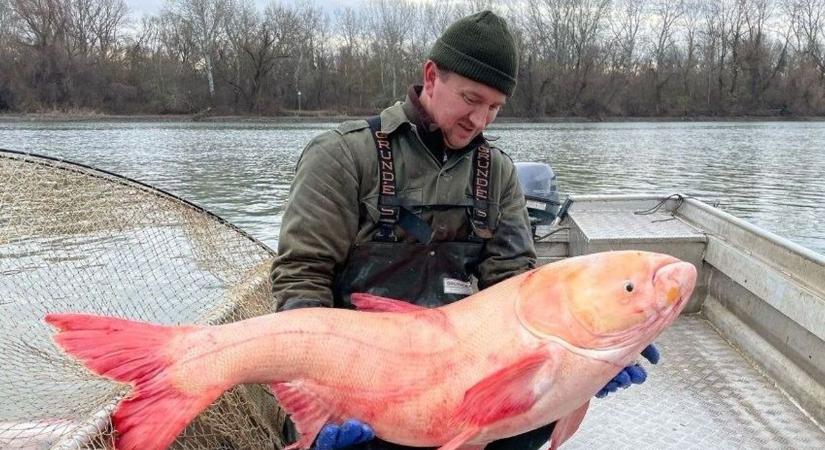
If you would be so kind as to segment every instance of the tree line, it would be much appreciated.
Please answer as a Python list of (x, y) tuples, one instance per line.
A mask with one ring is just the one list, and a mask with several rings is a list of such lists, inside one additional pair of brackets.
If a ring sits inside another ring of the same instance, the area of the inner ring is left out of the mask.
[(303, 114), (367, 115), (403, 98), (409, 84), (420, 82), (422, 63), (438, 35), (457, 18), (487, 8), (506, 17), (519, 45), (520, 71), (517, 92), (508, 102), (502, 115), (537, 118), (547, 116), (700, 116), (767, 115), (813, 116), (825, 114), (825, 0), (519, 0), (511, 3), (480, 0), (450, 1), (366, 0), (360, 8), (330, 11), (309, 0), (283, 2), (272, 0), (262, 9), (251, 0), (167, 0), (159, 14), (132, 18), (123, 0), (0, 0), (0, 112), (94, 112), (114, 114), (191, 114), (196, 113), (274, 115)]

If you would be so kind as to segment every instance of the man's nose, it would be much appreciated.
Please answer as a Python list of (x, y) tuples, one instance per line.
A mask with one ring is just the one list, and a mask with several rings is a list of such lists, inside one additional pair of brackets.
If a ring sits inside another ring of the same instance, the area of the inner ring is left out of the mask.
[(483, 129), (487, 124), (487, 109), (483, 105), (474, 108), (469, 117), (473, 125), (477, 129)]

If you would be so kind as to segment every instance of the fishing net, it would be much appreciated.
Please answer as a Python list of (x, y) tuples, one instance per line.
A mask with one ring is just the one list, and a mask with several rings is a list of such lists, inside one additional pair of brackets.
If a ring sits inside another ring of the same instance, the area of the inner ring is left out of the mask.
[[(114, 435), (109, 418), (118, 401), (129, 392), (129, 388), (94, 376), (55, 347), (51, 340), (54, 331), (42, 321), (49, 312), (87, 312), (169, 324), (187, 323), (218, 324), (271, 312), (269, 269), (274, 253), (267, 247), (211, 213), (155, 188), (111, 174), (69, 162), (0, 150), (0, 449), (65, 449), (110, 448)], [(284, 417), (268, 390), (261, 386), (240, 386), (228, 392), (185, 430), (173, 448), (245, 449), (282, 447), (279, 432)]]

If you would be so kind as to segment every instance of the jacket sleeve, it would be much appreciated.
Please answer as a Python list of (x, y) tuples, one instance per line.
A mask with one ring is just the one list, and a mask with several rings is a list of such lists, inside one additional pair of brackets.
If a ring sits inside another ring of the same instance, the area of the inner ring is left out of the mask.
[(499, 207), (499, 221), (492, 238), (485, 244), (478, 270), (479, 280), (479, 288), (484, 289), (508, 278), (529, 270), (535, 268), (537, 259), (524, 198), (513, 164), (507, 158), (505, 166), (501, 172), (502, 192)]
[(278, 255), (273, 263), (271, 272), (275, 305), (277, 311), (304, 307), (333, 305), (332, 284), (335, 270), (344, 263), (357, 232), (359, 207), (358, 194), (358, 176), (355, 162), (341, 135), (332, 131), (321, 135), (310, 142), (304, 150), (299, 160), (282, 223), (278, 246)]

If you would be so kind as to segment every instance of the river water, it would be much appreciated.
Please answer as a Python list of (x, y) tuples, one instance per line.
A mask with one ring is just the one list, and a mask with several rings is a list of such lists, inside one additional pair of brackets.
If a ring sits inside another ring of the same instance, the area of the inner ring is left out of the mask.
[[(735, 215), (825, 255), (825, 122), (627, 122), (611, 123), (495, 124), (487, 133), (516, 160), (548, 162), (556, 171), (561, 194), (685, 193), (715, 205)], [(335, 125), (330, 123), (277, 124), (273, 123), (113, 122), (55, 122), (1, 121), (0, 126), (0, 148), (59, 157), (117, 173), (159, 187), (202, 206), (229, 220), (276, 249), (280, 224), (294, 168), (303, 146), (310, 138)]]

